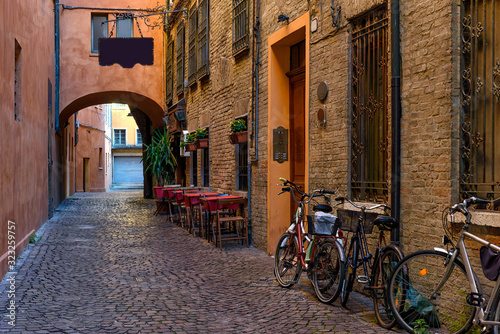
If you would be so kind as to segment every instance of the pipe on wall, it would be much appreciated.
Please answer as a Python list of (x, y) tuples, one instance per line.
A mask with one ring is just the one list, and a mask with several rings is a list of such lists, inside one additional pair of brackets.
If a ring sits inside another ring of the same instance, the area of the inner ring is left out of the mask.
[(60, 106), (59, 101), (60, 103), (60, 26), (59, 17), (60, 13), (59, 6), (60, 5), (58, 0), (54, 0), (54, 23), (55, 45), (55, 99), (54, 103), (55, 113), (55, 132), (59, 132), (59, 112)]
[[(391, 200), (392, 216), (400, 223), (401, 196), (401, 117), (402, 113), (401, 104), (401, 65), (400, 42), (400, 16), (399, 0), (391, 0), (391, 91), (391, 111), (392, 133), (391, 171)], [(400, 224), (398, 228), (391, 231), (391, 243), (400, 244)]]

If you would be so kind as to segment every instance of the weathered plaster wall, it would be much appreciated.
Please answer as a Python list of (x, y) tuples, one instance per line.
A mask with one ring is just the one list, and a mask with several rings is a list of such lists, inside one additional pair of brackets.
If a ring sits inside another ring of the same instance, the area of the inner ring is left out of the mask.
[[(20, 1), (4, 1), (0, 6), (0, 48), (2, 56), (0, 60), (0, 125), (0, 136), (1, 140), (0, 153), (0, 277), (4, 276), (7, 271), (8, 250), (8, 220), (15, 223), (16, 255), (19, 255), (29, 240), (29, 236), (49, 217), (48, 205), (49, 201), (48, 190), (48, 138), (52, 141), (55, 149), (54, 131), (51, 127), (54, 117), (49, 123), (49, 79), (52, 84), (52, 94), (50, 98), (53, 103), (54, 82), (54, 36), (53, 5), (51, 1), (18, 0)], [(20, 86), (20, 119), (16, 120), (14, 116), (15, 66), (15, 40), (21, 45)]]

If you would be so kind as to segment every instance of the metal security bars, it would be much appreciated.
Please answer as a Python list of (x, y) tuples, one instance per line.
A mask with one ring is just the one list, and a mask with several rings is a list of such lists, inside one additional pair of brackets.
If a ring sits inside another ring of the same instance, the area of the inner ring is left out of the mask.
[(235, 56), (248, 49), (249, 47), (249, 35), (248, 6), (249, 0), (233, 0), (233, 55)]
[(351, 22), (352, 26), (352, 72), (351, 83), (352, 93), (351, 102), (352, 106), (351, 139), (351, 185), (352, 197), (356, 200), (379, 202), (387, 202), (389, 193), (388, 176), (388, 73), (388, 45), (387, 30), (388, 23), (387, 4), (375, 9)]
[(236, 190), (244, 191), (248, 191), (248, 143), (240, 143), (235, 145), (237, 157), (236, 166), (237, 179), (236, 182)]
[[(471, 196), (492, 199), (500, 196), (500, 144), (500, 87), (500, 25), (496, 21), (496, 15), (500, 15), (500, 2), (496, 0), (463, 0), (461, 8), (461, 139), (460, 194), (462, 199)], [(487, 209), (499, 210), (498, 206)]]
[(197, 78), (197, 23), (198, 13), (197, 9), (194, 5), (189, 12), (189, 38), (188, 36), (189, 41), (188, 60), (188, 85), (190, 86), (196, 82)]
[(183, 24), (178, 26), (176, 41), (176, 60), (177, 78), (176, 83), (177, 95), (183, 94), (184, 90), (183, 91), (184, 85), (184, 45), (185, 41), (184, 28)]
[(208, 41), (209, 21), (209, 0), (202, 0), (199, 2), (198, 15), (198, 79), (201, 79), (209, 74), (209, 45)]
[(173, 42), (169, 39), (167, 42), (166, 66), (166, 103), (167, 105), (171, 103), (173, 98)]

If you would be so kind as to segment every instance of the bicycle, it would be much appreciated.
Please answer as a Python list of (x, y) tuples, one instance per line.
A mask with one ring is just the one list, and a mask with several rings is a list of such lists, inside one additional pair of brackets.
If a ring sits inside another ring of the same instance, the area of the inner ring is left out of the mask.
[[(346, 255), (347, 260), (345, 280), (342, 288), (341, 301), (342, 306), (346, 306), (356, 278), (359, 283), (365, 284), (364, 288), (371, 291), (371, 295), (374, 305), (375, 314), (379, 323), (383, 328), (390, 329), (397, 323), (390, 310), (386, 293), (386, 285), (393, 268), (403, 257), (402, 251), (396, 246), (392, 244), (387, 244), (384, 233), (398, 227), (398, 222), (393, 217), (383, 216), (373, 212), (366, 212), (379, 208), (389, 210), (390, 208), (384, 204), (379, 204), (369, 207), (359, 205), (344, 197), (339, 197), (334, 200), (343, 202), (346, 201), (362, 211), (344, 210), (338, 208), (337, 213), (341, 221), (341, 225), (340, 229), (344, 232), (353, 232), (349, 245), (345, 244), (347, 250)], [(372, 255), (368, 249), (366, 234), (372, 233), (373, 226), (377, 226), (379, 229), (378, 241), (375, 256), (372, 264)], [(356, 277), (356, 270), (362, 266), (364, 274)], [(370, 274), (368, 268), (372, 269)]]
[[(284, 187), (280, 195), (286, 192), (291, 192), (294, 202), (298, 204), (295, 216), (286, 232), (279, 239), (275, 250), (274, 265), (274, 273), (279, 285), (285, 288), (289, 288), (298, 282), (303, 268), (307, 271), (315, 292), (320, 301), (326, 303), (332, 303), (338, 298), (343, 280), (345, 256), (342, 245), (335, 237), (338, 226), (338, 222), (335, 216), (327, 214), (333, 210), (331, 206), (324, 204), (318, 204), (313, 207), (313, 211), (325, 213), (321, 215), (326, 219), (327, 231), (314, 231), (315, 222), (311, 216), (308, 224), (311, 234), (306, 234), (304, 227), (304, 208), (313, 198), (321, 196), (329, 201), (328, 194), (335, 193), (327, 190), (316, 190), (309, 194), (303, 192), (292, 182), (280, 177)], [(294, 192), (300, 195), (300, 200), (296, 200)], [(303, 247), (306, 242), (308, 247)]]
[[(390, 306), (400, 326), (411, 333), (420, 332), (425, 328), (432, 333), (466, 333), (473, 324), (483, 327), (481, 333), (492, 332), (497, 334), (500, 323), (500, 280), (496, 281), (495, 287), (487, 303), (482, 292), (482, 288), (477, 276), (471, 267), (464, 239), (467, 237), (487, 247), (483, 249), (500, 253), (500, 248), (473, 234), (468, 231), (471, 221), (471, 215), (467, 207), (473, 204), (486, 204), (492, 201), (472, 197), (443, 211), (443, 226), (445, 233), (443, 237), (443, 245), (450, 250), (436, 247), (432, 250), (417, 251), (405, 257), (395, 268), (390, 279), (388, 287)], [(465, 216), (465, 223), (456, 239), (454, 228), (455, 216), (457, 212)], [(497, 277), (487, 277), (492, 280), (497, 280), (499, 268), (495, 268)]]

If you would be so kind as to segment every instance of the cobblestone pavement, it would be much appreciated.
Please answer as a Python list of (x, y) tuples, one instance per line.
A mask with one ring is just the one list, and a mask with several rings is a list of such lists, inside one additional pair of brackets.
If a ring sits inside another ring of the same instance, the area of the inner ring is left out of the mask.
[(7, 323), (7, 275), (0, 286), (0, 331), (35, 333), (310, 333), (320, 332), (341, 333), (388, 333), (376, 324), (370, 301), (358, 294), (352, 294), (349, 310), (341, 308), (338, 301), (331, 306), (318, 302), (306, 277), (292, 289), (284, 289), (278, 286), (273, 277), (273, 259), (260, 250), (239, 245), (229, 245), (221, 251), (205, 241), (186, 233), (183, 229), (166, 222), (165, 217), (153, 216), (154, 201), (142, 199), (139, 192), (78, 193), (67, 199), (58, 209), (54, 217), (36, 233), (42, 240), (29, 245), (18, 261), (15, 281), (16, 320), (14, 328)]

